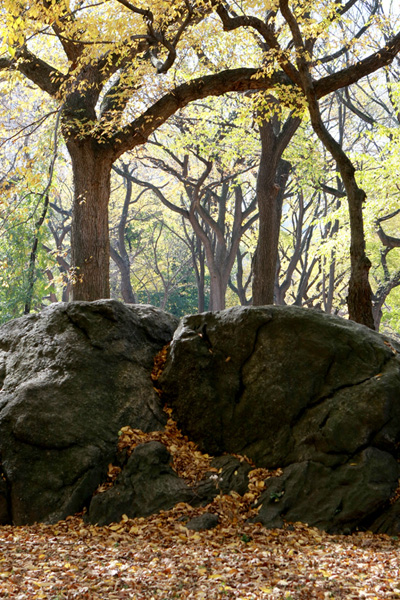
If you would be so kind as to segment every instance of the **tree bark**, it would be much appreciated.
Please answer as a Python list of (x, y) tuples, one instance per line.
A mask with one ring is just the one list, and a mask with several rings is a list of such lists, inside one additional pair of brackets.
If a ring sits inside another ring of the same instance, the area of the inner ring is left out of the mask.
[(210, 269), (209, 265), (210, 275), (210, 292), (209, 311), (216, 311), (225, 309), (225, 296), (228, 283), (225, 280), (220, 272), (216, 269)]
[(129, 257), (125, 251), (124, 255), (122, 257), (110, 244), (110, 256), (117, 266), (120, 274), (121, 280), (120, 286), (122, 298), (125, 303), (132, 304), (136, 304), (137, 302), (136, 297), (133, 290), (130, 277), (131, 273), (130, 270), (131, 266), (130, 264)]
[(72, 162), (74, 181), (74, 202), (72, 216), (71, 243), (72, 252), (73, 278), (72, 296), (74, 301), (82, 300), (89, 301), (110, 297), (109, 276), (109, 259), (110, 253), (109, 240), (108, 207), (110, 192), (110, 184), (111, 168), (113, 160), (111, 152), (101, 148), (90, 139), (80, 142), (70, 139), (67, 143)]
[[(198, 312), (201, 313), (206, 310), (205, 293), (205, 255), (202, 243), (198, 236), (194, 235), (190, 243), (190, 247), (192, 258), (192, 262), (195, 272), (197, 289), (198, 305)], [(189, 241), (189, 237), (185, 229), (186, 237)]]

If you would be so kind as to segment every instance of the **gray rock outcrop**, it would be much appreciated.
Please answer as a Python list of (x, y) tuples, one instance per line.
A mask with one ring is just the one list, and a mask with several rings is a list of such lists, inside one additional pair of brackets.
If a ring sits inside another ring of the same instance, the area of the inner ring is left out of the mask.
[[(218, 493), (246, 493), (251, 466), (236, 455), (247, 455), (257, 467), (284, 469), (282, 475), (268, 478), (258, 502), (258, 521), (269, 527), (280, 527), (287, 521), (302, 521), (330, 532), (348, 532), (361, 529), (400, 535), (400, 346), (363, 326), (318, 312), (292, 307), (236, 308), (186, 317), (179, 322), (164, 312), (148, 306), (131, 306), (112, 301), (52, 305), (39, 314), (19, 318), (0, 327), (0, 523), (28, 524), (36, 521), (55, 522), (88, 506), (88, 521), (104, 525), (121, 519), (123, 513), (131, 517), (146, 516), (185, 501), (195, 507), (208, 505)], [(146, 432), (162, 430), (167, 419), (162, 407), (167, 400), (180, 429), (204, 451), (215, 456), (210, 473), (191, 487), (171, 468), (171, 456), (165, 446), (156, 440), (137, 445), (129, 456), (126, 450), (117, 453), (118, 430), (126, 426)], [(174, 336), (160, 384), (163, 390), (162, 401), (155, 392), (150, 376), (155, 355)], [(122, 469), (113, 486), (100, 494), (94, 491), (105, 481), (109, 463), (118, 463)], [(217, 525), (217, 515), (209, 513), (186, 523), (197, 530)]]

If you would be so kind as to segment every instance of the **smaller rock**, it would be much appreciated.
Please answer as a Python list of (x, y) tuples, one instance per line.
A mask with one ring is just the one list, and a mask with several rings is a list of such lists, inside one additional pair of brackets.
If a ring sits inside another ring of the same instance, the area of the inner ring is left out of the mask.
[(191, 503), (196, 495), (187, 485), (173, 470), (170, 465), (171, 457), (165, 446), (161, 442), (151, 441), (137, 446), (129, 458), (127, 463), (118, 477), (113, 487), (108, 490), (93, 497), (89, 507), (88, 516), (88, 522), (102, 526), (114, 522), (119, 522), (125, 513), (129, 518), (144, 517), (169, 509), (181, 502)]
[(219, 521), (219, 516), (216, 514), (207, 512), (194, 518), (187, 522), (186, 527), (188, 529), (196, 531), (207, 530), (214, 528), (218, 525)]

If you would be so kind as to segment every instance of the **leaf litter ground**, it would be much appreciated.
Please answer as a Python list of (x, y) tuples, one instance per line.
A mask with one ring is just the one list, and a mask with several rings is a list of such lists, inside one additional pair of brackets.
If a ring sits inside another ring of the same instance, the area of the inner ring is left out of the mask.
[[(400, 598), (400, 567), (399, 540), (388, 536), (359, 533), (349, 536), (330, 535), (300, 523), (288, 524), (281, 530), (268, 530), (259, 524), (250, 523), (249, 519), (256, 514), (254, 503), (264, 486), (264, 479), (280, 473), (255, 468), (249, 475), (249, 490), (243, 497), (236, 493), (218, 495), (208, 507), (197, 508), (181, 503), (171, 510), (145, 518), (130, 519), (124, 515), (120, 523), (99, 527), (87, 524), (81, 514), (52, 525), (37, 524), (23, 527), (0, 526), (0, 598), (62, 600), (76, 600), (259, 599), (369, 599)], [(118, 449), (129, 454), (136, 445), (152, 439), (162, 441), (171, 452), (174, 469), (191, 484), (210, 473), (211, 457), (200, 453), (191, 441), (181, 434), (170, 417), (165, 432), (145, 433), (126, 427), (120, 431)], [(196, 532), (185, 527), (187, 520), (206, 511), (219, 514), (219, 525), (212, 530)], [(98, 493), (105, 491), (114, 481), (119, 471), (118, 467), (109, 465), (109, 481), (99, 487)]]
[[(399, 542), (397, 538), (365, 532), (347, 536), (330, 535), (300, 523), (286, 524), (284, 529), (268, 530), (259, 524), (248, 522), (257, 513), (253, 504), (263, 489), (268, 477), (281, 474), (279, 470), (253, 469), (249, 475), (249, 490), (244, 496), (219, 494), (208, 507), (195, 508), (183, 503), (171, 510), (145, 518), (130, 519), (124, 515), (120, 523), (99, 527), (85, 523), (83, 514), (72, 517), (53, 525), (9, 526), (0, 527), (0, 598), (59, 600), (95, 600), (244, 599), (248, 600), (371, 599), (400, 598), (400, 565)], [(126, 427), (120, 431), (118, 449), (129, 455), (137, 444), (156, 439), (165, 444), (172, 456), (172, 466), (190, 485), (217, 470), (210, 468), (211, 457), (198, 451), (195, 445), (180, 433), (167, 408), (169, 419), (165, 432), (146, 433)], [(186, 521), (204, 512), (213, 512), (219, 515), (219, 525), (212, 530), (196, 532), (185, 527)], [(107, 481), (96, 492), (101, 494), (112, 485), (120, 470), (119, 466), (109, 465)]]
[(239, 520), (235, 524), (224, 514), (219, 526), (210, 531), (192, 532), (179, 522), (180, 517), (200, 512), (185, 506), (178, 506), (174, 510), (144, 519), (125, 519), (121, 523), (102, 528), (84, 524), (81, 517), (71, 517), (54, 525), (39, 524), (23, 527), (4, 526), (0, 530), (0, 598), (61, 600), (66, 599), (136, 600), (189, 599), (251, 599), (400, 598), (398, 541), (389, 537), (362, 533), (349, 536), (332, 536), (300, 524), (294, 524), (283, 530), (267, 530), (260, 526)]

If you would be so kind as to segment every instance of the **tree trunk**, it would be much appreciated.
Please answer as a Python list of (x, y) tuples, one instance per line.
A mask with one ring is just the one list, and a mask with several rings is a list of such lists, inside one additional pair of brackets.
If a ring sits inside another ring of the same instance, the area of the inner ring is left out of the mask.
[(208, 263), (209, 270), (210, 274), (210, 292), (209, 311), (216, 311), (225, 309), (225, 298), (227, 287), (228, 282), (224, 280), (223, 276), (213, 267), (210, 268), (210, 263)]
[(347, 301), (350, 319), (365, 325), (371, 329), (375, 329), (375, 325), (372, 312), (372, 291), (369, 282), (369, 271), (371, 267), (371, 263), (365, 252), (365, 246), (364, 227), (362, 209), (363, 202), (365, 201), (365, 193), (357, 185), (355, 179), (354, 170), (345, 176), (346, 165), (337, 161), (337, 165), (342, 175), (347, 194), (350, 220), (351, 238), (350, 254), (351, 264), (351, 273)]
[(121, 279), (121, 294), (124, 302), (130, 304), (136, 304), (137, 302), (131, 283), (131, 269), (130, 258), (126, 248), (125, 232), (128, 219), (129, 209), (132, 199), (132, 180), (130, 176), (129, 166), (126, 164), (122, 164), (122, 171), (113, 166), (113, 169), (124, 178), (124, 182), (126, 189), (125, 197), (122, 211), (117, 230), (117, 235), (118, 239), (117, 244), (118, 251), (110, 244), (110, 256), (117, 266), (119, 270)]
[(259, 211), (259, 236), (254, 261), (253, 298), (253, 305), (265, 305), (274, 303), (274, 292), (278, 255), (278, 249), (283, 197), (291, 166), (288, 162), (281, 159), (276, 169), (276, 162), (263, 148), (257, 182), (257, 196)]
[(355, 168), (339, 142), (335, 140), (326, 127), (322, 118), (315, 86), (311, 74), (311, 65), (307, 62), (305, 49), (299, 28), (289, 10), (287, 0), (284, 4), (283, 16), (289, 21), (298, 55), (297, 60), (300, 77), (307, 103), (313, 130), (334, 159), (343, 181), (347, 197), (350, 221), (351, 241), (350, 251), (351, 269), (347, 302), (350, 319), (374, 329), (374, 321), (372, 311), (372, 291), (368, 280), (371, 263), (366, 254), (362, 207), (366, 197), (365, 193), (357, 184), (355, 176)]
[(121, 281), (121, 292), (124, 302), (131, 304), (136, 304), (137, 300), (132, 287), (130, 276), (130, 264), (124, 260), (124, 264), (122, 269), (120, 269)]
[(72, 216), (71, 242), (72, 254), (73, 286), (73, 301), (83, 300), (90, 301), (110, 297), (109, 278), (109, 241), (108, 208), (110, 193), (110, 178), (112, 162), (112, 153), (103, 149), (89, 140), (82, 142), (69, 140), (67, 145), (71, 157), (74, 177), (74, 200)]
[(197, 238), (197, 242), (199, 250), (198, 253), (198, 270), (196, 270), (197, 296), (198, 294), (198, 312), (201, 313), (206, 310), (205, 305), (205, 259), (204, 250), (202, 247), (201, 241)]
[(122, 257), (110, 244), (110, 254), (112, 259), (117, 266), (120, 274), (121, 281), (120, 285), (121, 293), (124, 302), (130, 304), (136, 304), (137, 302), (136, 297), (133, 290), (130, 277), (131, 273), (130, 270), (131, 266), (130, 264), (129, 257), (125, 251), (124, 255)]
[(331, 135), (323, 123), (320, 112), (318, 103), (312, 90), (306, 89), (312, 125), (315, 132), (325, 147), (331, 154), (335, 161), (343, 181), (347, 197), (350, 222), (351, 241), (350, 250), (351, 271), (347, 301), (349, 318), (370, 328), (375, 329), (374, 319), (372, 312), (372, 292), (369, 282), (369, 271), (372, 264), (366, 255), (365, 246), (364, 226), (362, 209), (366, 196), (364, 191), (358, 187), (355, 176), (355, 169), (352, 163), (340, 145)]
[[(281, 160), (282, 155), (302, 121), (299, 117), (289, 116), (282, 125), (277, 113), (270, 118), (263, 120), (260, 125), (261, 154), (256, 193), (259, 212), (259, 235), (257, 247), (253, 262), (253, 282), (252, 287), (253, 305), (274, 304), (274, 289), (278, 258), (278, 247), (283, 197), (291, 165), (286, 161)], [(275, 102), (273, 97), (270, 102)]]

